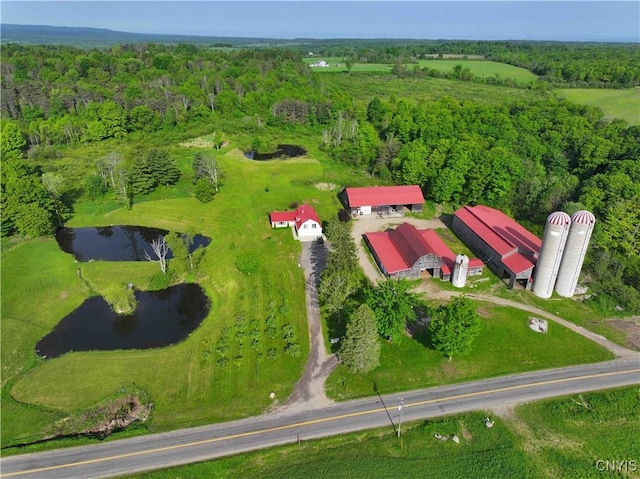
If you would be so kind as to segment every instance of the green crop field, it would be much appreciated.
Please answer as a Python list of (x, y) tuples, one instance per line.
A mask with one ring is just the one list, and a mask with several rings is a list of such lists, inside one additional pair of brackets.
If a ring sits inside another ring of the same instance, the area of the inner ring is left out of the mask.
[(640, 87), (629, 89), (563, 89), (555, 91), (559, 96), (578, 104), (583, 104), (595, 107), (600, 108), (606, 117), (610, 119), (617, 118), (625, 120), (629, 125), (640, 125)]
[(456, 65), (460, 65), (464, 68), (469, 68), (472, 74), (478, 77), (485, 78), (495, 77), (497, 76), (503, 79), (510, 78), (522, 83), (528, 83), (536, 80), (537, 76), (530, 71), (526, 69), (502, 63), (483, 60), (440, 60), (432, 59), (430, 60), (418, 60), (418, 64), (419, 68), (428, 68), (446, 72), (450, 72)]
[[(521, 406), (503, 419), (493, 417), (492, 412), (472, 413), (409, 424), (404, 427), (401, 442), (390, 427), (286, 446), (132, 476), (127, 479), (164, 479), (214, 477), (220, 479), (232, 479), (248, 477), (273, 478), (342, 478), (346, 479), (391, 478), (439, 478), (443, 477), (507, 479), (520, 478), (552, 479), (559, 478), (637, 477), (640, 442), (637, 433), (640, 427), (639, 388), (626, 388), (617, 390), (579, 395)], [(628, 460), (626, 471), (604, 472), (599, 461)], [(459, 436), (460, 443), (435, 439), (434, 434)], [(483, 421), (489, 414), (495, 422), (493, 428), (487, 430)]]

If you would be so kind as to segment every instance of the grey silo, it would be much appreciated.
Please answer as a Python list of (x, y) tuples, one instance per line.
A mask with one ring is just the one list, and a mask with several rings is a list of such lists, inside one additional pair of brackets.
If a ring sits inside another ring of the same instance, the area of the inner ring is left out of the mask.
[(587, 211), (581, 210), (573, 214), (571, 218), (571, 224), (560, 266), (555, 287), (556, 292), (561, 296), (566, 297), (573, 297), (581, 270), (595, 222), (595, 218), (593, 214)]
[(554, 212), (547, 218), (540, 252), (534, 272), (534, 280), (532, 288), (533, 293), (537, 296), (545, 299), (551, 297), (553, 291), (568, 235), (570, 228), (571, 220), (568, 214), (561, 212)]
[(468, 273), (469, 258), (463, 254), (458, 254), (455, 258), (454, 266), (452, 274), (451, 279), (453, 286), (460, 288), (465, 286)]

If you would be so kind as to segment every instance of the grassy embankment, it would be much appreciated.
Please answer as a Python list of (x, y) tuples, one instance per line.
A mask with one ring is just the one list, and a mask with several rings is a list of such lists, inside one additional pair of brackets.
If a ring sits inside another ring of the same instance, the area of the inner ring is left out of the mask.
[[(637, 387), (592, 393), (520, 406), (506, 418), (497, 418), (492, 429), (485, 428), (484, 418), (492, 413), (472, 413), (410, 424), (403, 428), (402, 442), (395, 436), (391, 427), (356, 433), (272, 449), (132, 476), (128, 479), (154, 479), (215, 477), (219, 479), (231, 479), (245, 477), (282, 478), (392, 478), (489, 477), (498, 479), (578, 477), (582, 478), (613, 477), (638, 477), (638, 466), (626, 474), (600, 471), (596, 466), (598, 460), (637, 460), (640, 455), (640, 443), (637, 432), (640, 427), (639, 392)], [(461, 444), (436, 439), (433, 434), (449, 435), (457, 434)]]
[(624, 120), (631, 125), (640, 125), (640, 87), (628, 89), (563, 89), (555, 91), (559, 96), (578, 104), (583, 104), (595, 107), (600, 108), (607, 119), (619, 118)]

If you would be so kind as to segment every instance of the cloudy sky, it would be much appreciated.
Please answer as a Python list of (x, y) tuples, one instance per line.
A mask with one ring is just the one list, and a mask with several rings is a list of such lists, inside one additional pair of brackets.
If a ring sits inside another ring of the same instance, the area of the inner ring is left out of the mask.
[(640, 41), (640, 1), (400, 1), (242, 1), (29, 1), (1, 1), (0, 8), (2, 23), (40, 25), (96, 27), (129, 32), (244, 37), (279, 38), (392, 38), (496, 40), (505, 39), (576, 41)]

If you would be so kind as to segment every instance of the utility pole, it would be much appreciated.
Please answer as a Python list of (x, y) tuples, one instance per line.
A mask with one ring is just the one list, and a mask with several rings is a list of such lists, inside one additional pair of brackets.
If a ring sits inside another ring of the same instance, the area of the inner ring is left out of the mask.
[(401, 435), (402, 413), (403, 407), (404, 405), (402, 397), (400, 400), (400, 405), (399, 403), (398, 409), (400, 413), (399, 419), (398, 430), (398, 436), (400, 439)]

